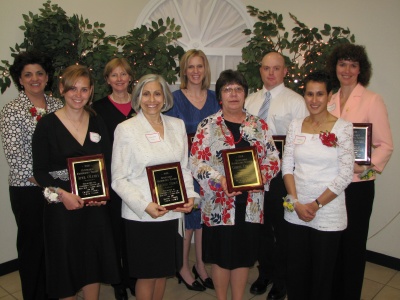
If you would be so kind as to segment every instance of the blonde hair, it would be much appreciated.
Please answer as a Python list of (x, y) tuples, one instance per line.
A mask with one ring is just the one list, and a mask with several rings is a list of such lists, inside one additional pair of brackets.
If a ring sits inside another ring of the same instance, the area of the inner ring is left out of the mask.
[(180, 61), (180, 78), (181, 80), (180, 89), (185, 89), (187, 88), (188, 80), (186, 75), (185, 74), (187, 70), (189, 64), (189, 60), (192, 58), (197, 56), (202, 58), (204, 66), (205, 74), (204, 72), (204, 77), (202, 81), (202, 89), (207, 89), (210, 87), (211, 77), (211, 72), (208, 60), (205, 54), (202, 50), (192, 49), (190, 49), (183, 55)]

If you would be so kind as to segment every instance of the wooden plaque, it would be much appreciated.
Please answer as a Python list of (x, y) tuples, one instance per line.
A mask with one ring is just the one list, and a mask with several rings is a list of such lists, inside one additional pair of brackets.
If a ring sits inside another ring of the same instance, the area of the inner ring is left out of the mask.
[(285, 142), (286, 140), (286, 136), (284, 135), (273, 135), (273, 139), (276, 147), (279, 152), (279, 158), (282, 159), (284, 151)]
[(71, 184), (71, 192), (79, 196), (85, 201), (102, 201), (109, 200), (109, 189), (104, 157), (102, 154), (78, 157), (67, 158), (69, 175)]
[(191, 149), (192, 145), (195, 135), (196, 134), (187, 134), (188, 142), (188, 148), (189, 154), (191, 153)]
[(360, 165), (371, 165), (371, 151), (372, 129), (372, 123), (353, 123), (353, 138), (354, 146), (355, 162)]
[(222, 150), (222, 154), (228, 190), (229, 194), (235, 191), (254, 190), (263, 189), (263, 184), (257, 154), (255, 147), (245, 147), (243, 148)]
[(146, 167), (146, 170), (148, 177), (153, 202), (154, 202), (164, 207), (169, 210), (172, 210), (178, 207), (182, 207), (188, 201), (180, 163), (176, 162), (177, 163), (171, 163), (158, 165), (154, 166)]

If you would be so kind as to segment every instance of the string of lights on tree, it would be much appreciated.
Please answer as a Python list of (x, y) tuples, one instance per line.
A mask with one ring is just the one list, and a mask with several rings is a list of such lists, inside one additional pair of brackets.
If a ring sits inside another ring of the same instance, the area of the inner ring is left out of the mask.
[[(164, 20), (160, 19), (147, 27), (143, 25), (130, 31), (124, 36), (107, 35), (104, 30), (105, 24), (98, 22), (90, 23), (89, 20), (75, 14), (69, 17), (62, 8), (48, 0), (40, 10), (40, 14), (35, 14), (31, 12), (22, 15), (25, 24), (19, 27), (24, 32), (24, 41), (10, 48), (12, 57), (16, 56), (19, 52), (34, 49), (47, 53), (52, 58), (55, 69), (54, 77), (58, 78), (65, 67), (74, 64), (86, 65), (92, 72), (95, 82), (95, 99), (100, 99), (109, 93), (102, 74), (104, 67), (111, 57), (125, 57), (133, 67), (135, 83), (144, 74), (155, 73), (162, 75), (170, 85), (176, 82), (179, 71), (179, 60), (184, 53), (184, 49), (176, 42), (182, 37), (181, 26), (176, 24), (174, 19), (168, 18)], [(248, 6), (248, 13), (257, 19), (252, 29), (246, 29), (242, 33), (250, 37), (247, 46), (242, 49), (242, 61), (237, 67), (244, 75), (248, 82), (250, 90), (256, 90), (263, 87), (259, 73), (259, 63), (264, 55), (271, 51), (277, 51), (283, 53), (288, 69), (288, 74), (285, 79), (286, 85), (296, 91), (301, 92), (303, 79), (309, 72), (323, 68), (327, 55), (335, 44), (354, 42), (354, 35), (350, 34), (350, 30), (325, 24), (323, 30), (308, 27), (290, 13), (290, 18), (295, 24), (290, 33), (285, 30), (282, 15)], [(2, 94), (11, 84), (9, 71), (10, 63), (6, 60), (2, 60), (0, 67), (0, 86)], [(58, 97), (57, 80), (54, 80), (52, 89)]]

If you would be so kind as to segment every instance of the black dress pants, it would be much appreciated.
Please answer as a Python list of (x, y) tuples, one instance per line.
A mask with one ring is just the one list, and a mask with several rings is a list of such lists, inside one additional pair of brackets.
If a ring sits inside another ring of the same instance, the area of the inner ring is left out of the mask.
[(18, 227), (17, 240), (18, 263), (23, 295), (24, 300), (42, 300), (47, 299), (46, 292), (45, 260), (44, 247), (43, 216), (44, 205), (47, 205), (42, 192), (42, 189), (38, 187), (16, 187), (10, 186), (9, 191), (12, 210)]
[(111, 224), (114, 237), (115, 245), (116, 250), (118, 258), (120, 273), (122, 280), (120, 283), (111, 285), (115, 288), (124, 289), (129, 288), (134, 289), (136, 281), (135, 279), (129, 276), (129, 270), (127, 250), (126, 235), (125, 224), (124, 220), (121, 215), (122, 200), (112, 189), (110, 190), (111, 200), (109, 204)]
[(287, 193), (284, 184), (281, 172), (279, 172), (271, 182), (269, 191), (265, 193), (264, 202), (264, 224), (262, 224), (258, 254), (259, 270), (259, 274), (261, 278), (270, 279), (277, 285), (280, 287), (285, 287), (286, 265), (286, 231), (287, 225), (284, 219), (283, 197), (285, 197)]
[(288, 245), (287, 271), (287, 291), (289, 300), (338, 300), (343, 298), (332, 298), (332, 285), (338, 246), (342, 231), (320, 231), (310, 227), (288, 223), (288, 237), (287, 241)]
[(357, 300), (361, 299), (361, 294), (364, 277), (365, 264), (366, 260), (366, 246), (369, 228), (369, 222), (373, 207), (375, 188), (374, 181), (354, 182), (345, 189), (347, 216), (348, 214), (348, 225), (342, 234), (338, 252), (338, 257), (335, 272), (333, 299), (352, 300)]

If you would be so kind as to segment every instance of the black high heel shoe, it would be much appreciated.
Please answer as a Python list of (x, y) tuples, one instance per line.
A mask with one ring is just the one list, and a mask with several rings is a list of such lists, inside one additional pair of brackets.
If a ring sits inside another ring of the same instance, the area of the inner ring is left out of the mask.
[(187, 289), (195, 291), (205, 291), (206, 289), (205, 287), (196, 280), (190, 285), (184, 280), (179, 272), (176, 272), (176, 276), (178, 279), (178, 281), (179, 285), (182, 281), (184, 283)]
[(212, 279), (209, 277), (208, 277), (203, 281), (201, 277), (199, 275), (196, 268), (195, 269), (195, 265), (193, 265), (192, 271), (195, 277), (195, 279), (199, 279), (204, 287), (211, 289), (214, 289), (214, 285)]

